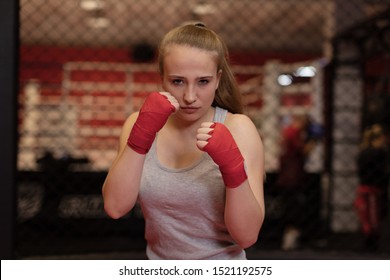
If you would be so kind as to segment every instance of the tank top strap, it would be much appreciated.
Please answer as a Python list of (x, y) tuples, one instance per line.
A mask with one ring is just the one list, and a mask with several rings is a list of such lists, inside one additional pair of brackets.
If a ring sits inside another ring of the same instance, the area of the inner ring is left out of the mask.
[(226, 117), (228, 112), (226, 109), (223, 109), (219, 107), (216, 107), (215, 109), (215, 113), (213, 121), (216, 122), (220, 123), (224, 123)]

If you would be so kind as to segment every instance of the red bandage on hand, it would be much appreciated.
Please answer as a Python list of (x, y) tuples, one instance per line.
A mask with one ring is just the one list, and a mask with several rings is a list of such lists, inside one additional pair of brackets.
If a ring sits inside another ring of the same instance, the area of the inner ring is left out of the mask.
[(128, 146), (138, 153), (141, 154), (146, 154), (149, 150), (152, 145), (155, 138), (156, 134), (164, 125), (171, 114), (175, 111), (175, 107), (168, 101), (167, 97), (157, 92), (152, 92), (146, 99), (140, 111), (137, 119), (131, 131), (127, 142)]
[(203, 150), (207, 152), (214, 161), (219, 167), (226, 187), (233, 188), (237, 187), (243, 183), (247, 178), (247, 176), (244, 165), (244, 159), (239, 149), (236, 144), (235, 140), (226, 126), (220, 123), (215, 123), (209, 127), (215, 129), (210, 133), (211, 137), (206, 145)]

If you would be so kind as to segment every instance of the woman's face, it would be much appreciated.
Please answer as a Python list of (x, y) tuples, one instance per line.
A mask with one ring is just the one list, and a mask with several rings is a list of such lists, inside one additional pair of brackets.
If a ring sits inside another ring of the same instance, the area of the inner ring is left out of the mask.
[(172, 94), (179, 102), (180, 108), (176, 114), (177, 117), (190, 121), (194, 121), (205, 115), (209, 110), (214, 99), (216, 90), (218, 86), (221, 74), (217, 68), (216, 57), (216, 53), (188, 46), (172, 45), (166, 50), (163, 62), (163, 86), (164, 90)]

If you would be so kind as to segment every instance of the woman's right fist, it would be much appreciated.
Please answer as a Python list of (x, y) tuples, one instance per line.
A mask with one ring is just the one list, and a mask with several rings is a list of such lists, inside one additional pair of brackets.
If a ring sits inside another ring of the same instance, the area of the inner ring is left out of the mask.
[(166, 97), (171, 104), (171, 105), (175, 107), (175, 112), (180, 108), (179, 104), (177, 100), (171, 93), (167, 92), (158, 92), (162, 95)]
[(157, 132), (164, 126), (170, 115), (174, 113), (179, 107), (177, 100), (168, 92), (153, 92), (149, 94), (140, 110), (138, 117), (131, 131), (127, 142), (128, 146), (138, 153), (141, 154), (146, 154), (149, 150), (155, 138)]

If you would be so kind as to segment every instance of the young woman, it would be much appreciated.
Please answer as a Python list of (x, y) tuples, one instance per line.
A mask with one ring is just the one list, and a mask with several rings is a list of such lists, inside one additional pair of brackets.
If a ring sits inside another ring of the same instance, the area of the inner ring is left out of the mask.
[(262, 143), (256, 128), (249, 118), (242, 114), (239, 91), (227, 61), (228, 52), (225, 45), (217, 34), (201, 24), (193, 25), (189, 24), (175, 28), (166, 34), (159, 47), (159, 66), (164, 92), (154, 92), (147, 97), (140, 111), (131, 115), (125, 122), (121, 136), (118, 154), (110, 169), (103, 187), (104, 207), (109, 216), (115, 219), (124, 216), (139, 201), (145, 220), (145, 236), (147, 243), (147, 256), (151, 259), (246, 259), (244, 249), (254, 244), (257, 240), (264, 218), (263, 178), (264, 172), (264, 157)]

